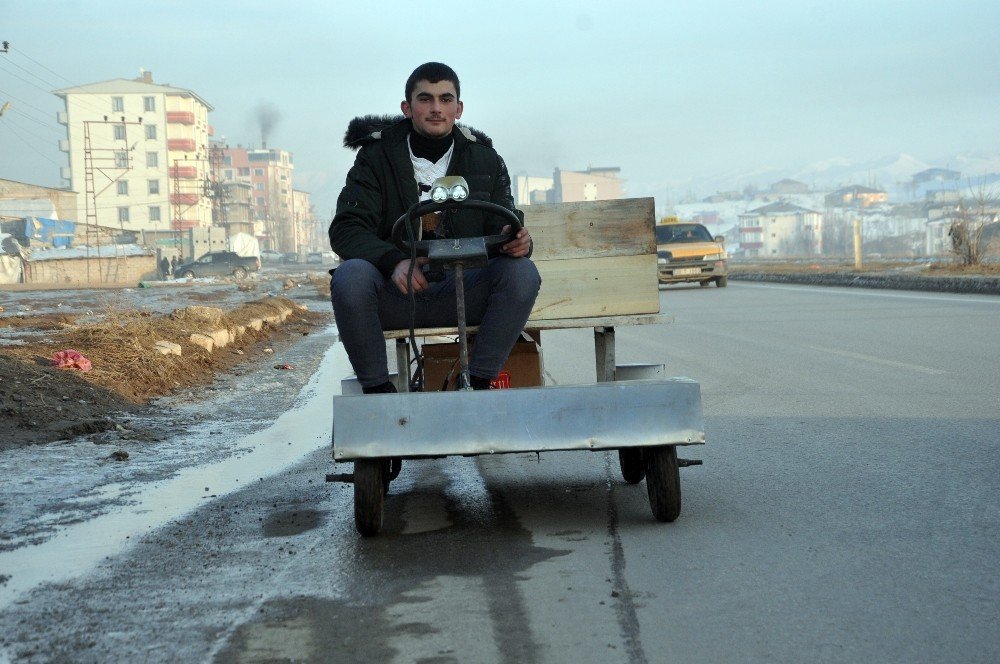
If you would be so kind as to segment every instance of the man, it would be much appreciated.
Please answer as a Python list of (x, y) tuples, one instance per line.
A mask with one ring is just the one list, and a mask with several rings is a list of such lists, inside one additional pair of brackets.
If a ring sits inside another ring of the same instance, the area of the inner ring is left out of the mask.
[[(418, 258), (411, 271), (411, 258), (390, 241), (392, 225), (416, 202), (428, 198), (431, 182), (444, 175), (464, 176), (472, 195), (515, 210), (506, 166), (486, 135), (455, 124), (464, 111), (458, 76), (448, 65), (432, 62), (417, 67), (406, 82), (401, 109), (404, 117), (366, 116), (351, 121), (344, 142), (346, 147), (360, 150), (338, 200), (337, 210), (329, 229), (330, 245), (343, 262), (332, 272), (331, 296), (339, 333), (364, 393), (395, 392), (389, 379), (383, 330), (410, 327), (410, 293), (416, 299), (415, 327), (450, 326), (456, 324), (454, 273), (448, 273), (442, 281), (428, 281), (421, 269), (427, 258)], [(481, 326), (470, 359), (470, 377), (473, 389), (487, 389), (508, 357), (532, 309), (541, 282), (537, 270), (529, 258), (532, 247), (530, 232), (523, 227), (486, 268), (466, 270), (464, 277), (467, 323)], [(434, 232), (439, 237), (468, 237), (500, 233), (507, 224), (502, 218), (480, 211), (447, 211)]]

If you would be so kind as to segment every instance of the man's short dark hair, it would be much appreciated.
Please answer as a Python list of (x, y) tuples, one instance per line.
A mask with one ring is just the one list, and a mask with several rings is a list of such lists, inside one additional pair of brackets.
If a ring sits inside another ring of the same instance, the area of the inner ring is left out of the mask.
[(456, 98), (460, 99), (460, 84), (458, 76), (452, 68), (442, 63), (436, 62), (429, 62), (419, 66), (414, 70), (406, 81), (405, 90), (405, 98), (408, 104), (411, 102), (411, 95), (417, 83), (422, 80), (432, 83), (437, 83), (441, 81), (448, 81), (454, 84), (456, 94)]

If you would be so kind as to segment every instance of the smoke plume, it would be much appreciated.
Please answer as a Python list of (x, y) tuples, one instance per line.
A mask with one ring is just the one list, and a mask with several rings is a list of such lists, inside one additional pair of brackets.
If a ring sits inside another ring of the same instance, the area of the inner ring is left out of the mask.
[(266, 147), (268, 139), (282, 117), (281, 113), (276, 107), (269, 103), (263, 102), (256, 107), (255, 113), (260, 130), (263, 147)]

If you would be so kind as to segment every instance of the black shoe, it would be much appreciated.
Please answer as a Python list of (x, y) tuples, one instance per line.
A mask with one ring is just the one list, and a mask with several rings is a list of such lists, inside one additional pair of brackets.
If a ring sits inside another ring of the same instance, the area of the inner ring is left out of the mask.
[(490, 385), (491, 383), (491, 379), (479, 377), (479, 376), (472, 375), (470, 378), (471, 387), (475, 390), (487, 390), (491, 389)]
[(368, 387), (363, 387), (362, 390), (364, 394), (389, 393), (396, 393), (397, 389), (393, 383), (388, 381), (379, 385)]

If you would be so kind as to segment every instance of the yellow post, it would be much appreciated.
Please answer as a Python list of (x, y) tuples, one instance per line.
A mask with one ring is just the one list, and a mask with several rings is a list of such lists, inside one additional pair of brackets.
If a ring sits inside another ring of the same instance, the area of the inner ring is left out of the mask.
[(862, 270), (862, 244), (861, 221), (860, 219), (856, 218), (853, 222), (854, 257), (854, 266), (856, 270)]

